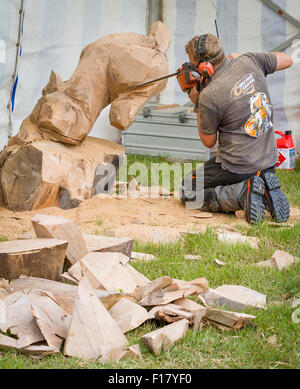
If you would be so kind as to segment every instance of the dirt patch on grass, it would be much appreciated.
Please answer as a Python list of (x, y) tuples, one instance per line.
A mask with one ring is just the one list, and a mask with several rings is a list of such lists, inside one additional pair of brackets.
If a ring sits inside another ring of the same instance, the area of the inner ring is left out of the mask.
[[(243, 219), (237, 218), (233, 215), (227, 215), (214, 213), (213, 217), (200, 219), (193, 216), (201, 213), (201, 211), (185, 209), (180, 200), (172, 197), (155, 199), (131, 199), (101, 198), (95, 196), (90, 199), (82, 202), (78, 208), (67, 210), (63, 210), (59, 208), (47, 208), (33, 211), (21, 212), (13, 212), (0, 207), (0, 237), (5, 237), (11, 240), (16, 239), (24, 233), (29, 231), (34, 232), (30, 221), (35, 214), (44, 214), (61, 216), (74, 221), (79, 227), (82, 233), (99, 234), (109, 234), (110, 229), (114, 231), (115, 237), (127, 236), (139, 241), (148, 241), (153, 235), (161, 233), (172, 241), (176, 240), (180, 233), (185, 231), (204, 232), (208, 226), (217, 226), (221, 224), (234, 225), (238, 224), (248, 225)], [(290, 223), (300, 221), (300, 208), (292, 207), (291, 211)]]

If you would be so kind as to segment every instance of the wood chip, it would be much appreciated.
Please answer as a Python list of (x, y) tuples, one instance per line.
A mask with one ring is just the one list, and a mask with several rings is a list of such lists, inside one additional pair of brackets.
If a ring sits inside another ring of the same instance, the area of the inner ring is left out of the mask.
[(277, 342), (277, 336), (275, 335), (271, 336), (268, 338), (268, 339), (267, 343), (271, 345), (275, 345)]
[(138, 327), (148, 319), (148, 313), (146, 309), (130, 300), (122, 298), (109, 310), (109, 312), (120, 328), (124, 333), (132, 330)]
[(259, 249), (258, 245), (259, 239), (255, 237), (244, 236), (238, 233), (229, 231), (227, 232), (216, 232), (219, 240), (227, 243), (234, 244), (242, 243), (243, 244), (247, 244), (252, 248), (254, 248)]
[(178, 341), (187, 333), (189, 325), (189, 321), (187, 319), (183, 319), (176, 322), (163, 327), (142, 336), (142, 339), (144, 342), (151, 350), (155, 355), (159, 355), (160, 352), (169, 348), (176, 342)]
[(52, 238), (61, 239), (69, 242), (66, 254), (66, 256), (70, 263), (73, 264), (88, 253), (88, 250), (85, 242), (78, 227), (75, 223), (70, 220), (61, 217), (49, 215), (40, 215), (36, 214), (32, 219), (32, 223), (37, 237), (42, 238)]
[(196, 218), (201, 218), (199, 219), (205, 218), (209, 218), (213, 217), (213, 214), (212, 213), (204, 212), (200, 212), (196, 214), (193, 214), (192, 217)]
[(138, 301), (139, 301), (143, 298), (151, 293), (156, 290), (164, 288), (172, 284), (173, 280), (171, 277), (166, 276), (162, 276), (157, 279), (142, 286), (139, 286), (134, 290), (133, 295), (137, 300)]
[(213, 260), (219, 265), (221, 266), (225, 266), (229, 264), (218, 259)]
[(77, 295), (73, 308), (70, 325), (64, 347), (64, 355), (68, 355), (85, 359), (95, 359), (101, 356), (101, 362), (109, 360), (113, 352), (117, 350), (121, 351), (128, 343), (126, 338), (115, 321), (107, 311), (103, 305), (96, 297), (93, 292), (87, 279), (84, 276), (79, 283)]
[(133, 252), (133, 250), (131, 254), (131, 259), (136, 260), (144, 261), (146, 262), (154, 260), (158, 260), (157, 259), (154, 255), (137, 252)]
[(188, 254), (190, 255), (184, 255), (184, 259), (190, 261), (198, 260), (202, 260), (202, 257), (199, 255), (192, 255)]
[(280, 270), (287, 267), (291, 266), (294, 262), (294, 257), (288, 253), (284, 251), (280, 250), (276, 250), (272, 256), (271, 260), (272, 260), (276, 267)]

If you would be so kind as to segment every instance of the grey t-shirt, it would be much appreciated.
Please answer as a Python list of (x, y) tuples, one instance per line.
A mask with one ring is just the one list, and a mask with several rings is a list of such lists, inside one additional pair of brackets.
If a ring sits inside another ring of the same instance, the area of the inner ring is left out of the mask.
[(276, 71), (277, 61), (276, 55), (269, 53), (248, 53), (234, 59), (227, 59), (216, 71), (210, 82), (200, 94), (198, 102), (200, 117), (200, 131), (205, 134), (213, 134), (218, 133), (219, 143), (217, 161), (222, 163), (222, 168), (234, 173), (251, 173), (271, 167), (277, 162), (277, 149), (273, 126), (273, 111), (266, 82), (266, 76)]

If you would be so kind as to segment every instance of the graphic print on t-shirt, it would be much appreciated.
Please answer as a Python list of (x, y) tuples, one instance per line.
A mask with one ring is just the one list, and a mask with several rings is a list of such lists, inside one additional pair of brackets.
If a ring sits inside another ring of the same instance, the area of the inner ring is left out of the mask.
[(254, 87), (255, 80), (253, 74), (249, 73), (237, 82), (232, 89), (231, 94), (232, 97), (234, 98), (238, 98), (244, 96), (250, 92)]
[(273, 127), (273, 125), (271, 121), (271, 117), (272, 111), (271, 105), (265, 93), (258, 92), (253, 88), (251, 91), (251, 96), (249, 100), (251, 112), (251, 115), (245, 125), (245, 130), (249, 135), (253, 137), (257, 137), (261, 135)]

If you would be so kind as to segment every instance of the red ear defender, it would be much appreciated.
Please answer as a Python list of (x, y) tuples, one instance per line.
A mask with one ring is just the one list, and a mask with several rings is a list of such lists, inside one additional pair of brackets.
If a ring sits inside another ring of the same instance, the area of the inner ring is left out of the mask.
[(213, 75), (215, 71), (215, 70), (213, 66), (210, 62), (200, 62), (200, 64), (198, 66), (197, 71), (205, 78), (210, 79)]

